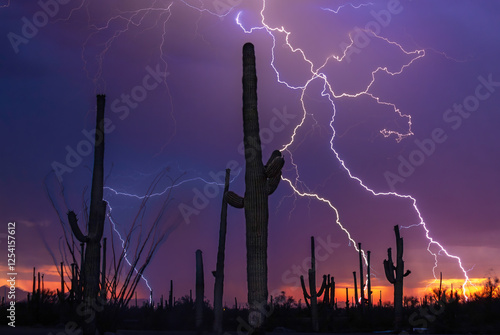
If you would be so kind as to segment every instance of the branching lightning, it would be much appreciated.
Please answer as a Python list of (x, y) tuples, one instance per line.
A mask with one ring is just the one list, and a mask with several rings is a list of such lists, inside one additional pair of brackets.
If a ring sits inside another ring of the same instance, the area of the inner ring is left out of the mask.
[[(81, 54), (81, 58), (84, 65), (83, 69), (89, 79), (95, 87), (95, 93), (100, 93), (106, 91), (106, 84), (103, 74), (103, 62), (110, 49), (120, 36), (128, 32), (132, 28), (141, 28), (142, 32), (161, 26), (161, 38), (159, 44), (159, 57), (164, 69), (168, 69), (163, 50), (166, 42), (167, 26), (172, 14), (172, 7), (175, 2), (154, 0), (150, 6), (132, 10), (121, 11), (107, 19), (102, 25), (91, 24), (90, 3), (83, 0), (79, 6), (72, 9), (68, 17), (60, 20), (65, 21), (69, 20), (75, 11), (85, 8), (88, 18), (88, 26), (91, 31), (83, 43)], [(174, 189), (190, 182), (200, 181), (207, 184), (224, 185), (199, 177), (179, 181), (159, 192), (143, 195), (117, 191), (110, 187), (105, 187), (110, 193), (120, 196), (130, 197), (140, 200), (161, 196)], [(138, 274), (138, 269), (128, 259), (127, 243), (118, 230), (116, 222), (111, 215), (112, 209), (109, 199), (105, 199), (109, 206), (108, 218), (114, 232), (120, 239), (125, 261)], [(185, 1), (181, 0), (184, 5), (202, 12), (206, 12), (221, 18), (227, 15), (232, 11), (233, 7), (228, 8), (224, 13), (217, 13), (207, 9), (199, 8), (191, 5)], [(175, 127), (176, 122), (173, 113), (172, 99), (168, 85), (165, 80), (165, 88), (170, 99), (172, 121)], [(140, 276), (151, 293), (152, 288), (145, 276), (141, 274)], [(157, 155), (161, 153), (169, 141), (161, 147)], [(90, 50), (96, 46), (100, 48), (96, 51)], [(170, 135), (170, 139), (175, 135), (175, 131)], [(238, 175), (232, 177), (233, 181)]]
[[(347, 165), (336, 150), (333, 143), (336, 135), (334, 124), (336, 113), (335, 99), (347, 98), (354, 99), (362, 96), (370, 98), (377, 104), (386, 106), (407, 122), (407, 129), (403, 133), (393, 130), (383, 129), (379, 132), (385, 137), (394, 137), (397, 142), (413, 135), (411, 115), (403, 114), (395, 104), (383, 100), (370, 91), (381, 72), (391, 76), (400, 75), (417, 60), (425, 56), (425, 49), (407, 51), (399, 44), (368, 30), (363, 30), (370, 37), (396, 47), (404, 54), (411, 57), (410, 61), (395, 71), (391, 71), (386, 67), (378, 67), (371, 72), (371, 81), (360, 91), (354, 93), (340, 92), (335, 92), (327, 76), (323, 71), (330, 62), (343, 62), (354, 46), (353, 35), (349, 34), (350, 43), (343, 50), (341, 55), (331, 55), (321, 64), (317, 65), (309, 58), (304, 50), (293, 46), (289, 39), (291, 32), (282, 27), (272, 27), (267, 24), (265, 16), (266, 0), (262, 0), (261, 18), (260, 25), (256, 27), (246, 28), (242, 22), (245, 13), (241, 11), (235, 15), (235, 22), (245, 33), (251, 34), (258, 30), (267, 32), (272, 39), (271, 58), (271, 66), (275, 72), (277, 81), (292, 90), (302, 90), (300, 98), (303, 113), (300, 121), (294, 128), (289, 142), (283, 145), (281, 149), (289, 154), (295, 175), (293, 178), (283, 176), (282, 180), (288, 184), (295, 195), (317, 200), (328, 205), (336, 214), (336, 223), (345, 234), (356, 251), (358, 251), (357, 243), (341, 222), (339, 212), (330, 200), (311, 192), (300, 178), (299, 166), (294, 162), (291, 147), (297, 140), (297, 134), (311, 114), (307, 112), (307, 108), (304, 100), (306, 90), (313, 81), (320, 80), (323, 84), (322, 96), (328, 99), (332, 109), (332, 116), (329, 124), (333, 134), (330, 139), (330, 148), (333, 154), (349, 177), (374, 196), (389, 196), (407, 199), (412, 205), (418, 217), (419, 223), (401, 228), (422, 227), (429, 242), (427, 249), (430, 254), (434, 256), (435, 262), (432, 271), (436, 279), (435, 270), (438, 264), (438, 254), (443, 254), (450, 258), (456, 260), (465, 277), (462, 287), (465, 299), (467, 299), (466, 285), (471, 283), (459, 257), (451, 254), (438, 242), (432, 238), (428, 228), (417, 205), (417, 201), (413, 196), (401, 194), (394, 192), (378, 192), (365, 185), (362, 179), (352, 174)], [(172, 1), (165, 6), (157, 5), (159, 1), (154, 1), (154, 5), (149, 7), (120, 13), (108, 19), (103, 26), (89, 25), (93, 31), (84, 42), (81, 55), (88, 78), (93, 82), (96, 88), (102, 90), (106, 85), (103, 79), (103, 60), (115, 40), (132, 27), (138, 27), (144, 24), (146, 18), (153, 13), (159, 13), (155, 20), (155, 24), (145, 29), (151, 29), (157, 26), (162, 26), (161, 42), (159, 46), (160, 57), (166, 68), (166, 61), (163, 54), (163, 48), (165, 43), (166, 25), (172, 14)], [(294, 86), (283, 80), (281, 75), (275, 64), (276, 35), (284, 34), (286, 47), (293, 53), (300, 54), (304, 62), (309, 65), (310, 77), (302, 86)], [(93, 75), (88, 66), (89, 61), (86, 54), (90, 40), (100, 32), (112, 29), (112, 24), (123, 24), (123, 27), (115, 30), (111, 37), (104, 42), (102, 50), (93, 56), (97, 62), (97, 69)], [(199, 177), (181, 181), (149, 196), (159, 196), (171, 189), (189, 182), (199, 181), (209, 184), (217, 184)], [(234, 12), (232, 7), (227, 11), (221, 14), (206, 8), (199, 8), (181, 0), (184, 5), (197, 11), (220, 17), (225, 17)], [(373, 4), (367, 3), (356, 5), (348, 3), (335, 8), (321, 8), (322, 10), (336, 14), (347, 6), (356, 9)], [(110, 187), (105, 188), (116, 195), (131, 197), (142, 200), (145, 196), (124, 192), (117, 191)], [(126, 256), (125, 241), (120, 234), (112, 217), (111, 218), (111, 206), (108, 216), (115, 232), (119, 237)], [(147, 287), (152, 290), (146, 278), (141, 276)], [(432, 245), (440, 250), (436, 253), (431, 250)], [(362, 253), (367, 265), (367, 258), (364, 251)], [(129, 260), (125, 258), (130, 266)]]
[[(128, 252), (126, 246), (126, 242), (125, 240), (120, 233), (116, 226), (116, 224), (111, 215), (113, 209), (112, 208), (109, 204), (109, 200), (108, 202), (108, 206), (109, 210), (108, 211), (107, 216), (112, 226), (113, 231), (114, 231), (119, 238), (121, 242), (121, 246), (123, 250), (123, 256), (126, 262), (129, 266), (129, 267), (133, 267), (134, 272), (138, 274), (139, 274), (139, 272), (136, 267), (132, 265), (128, 258)], [(151, 293), (152, 289), (146, 277), (142, 274), (140, 275), (142, 279), (149, 290)], [(151, 295), (150, 298), (150, 303), (152, 303), (151, 299)]]
[[(352, 180), (357, 181), (360, 186), (375, 196), (390, 196), (407, 199), (411, 202), (420, 223), (406, 227), (420, 226), (424, 229), (428, 244), (427, 250), (434, 257), (435, 261), (432, 271), (435, 279), (437, 278), (435, 270), (438, 265), (438, 254), (444, 253), (447, 257), (456, 260), (465, 278), (462, 288), (465, 299), (468, 300), (466, 285), (471, 283), (459, 257), (451, 254), (437, 241), (433, 239), (420, 211), (417, 206), (417, 201), (413, 196), (401, 194), (394, 192), (377, 192), (365, 185), (362, 179), (352, 174), (345, 162), (335, 149), (333, 144), (336, 133), (334, 125), (336, 110), (334, 99), (345, 98), (356, 98), (363, 95), (371, 98), (378, 104), (389, 106), (402, 118), (407, 119), (408, 129), (406, 133), (402, 133), (392, 130), (383, 129), (379, 132), (385, 137), (395, 135), (397, 143), (409, 136), (413, 135), (411, 128), (411, 116), (404, 114), (392, 103), (384, 101), (369, 91), (375, 82), (377, 74), (383, 72), (392, 76), (399, 75), (414, 62), (425, 56), (425, 50), (406, 51), (400, 44), (378, 35), (371, 31), (364, 32), (387, 43), (398, 47), (404, 54), (412, 56), (411, 61), (404, 65), (397, 71), (389, 71), (387, 67), (379, 67), (371, 73), (371, 81), (364, 90), (356, 93), (335, 93), (326, 75), (321, 72), (329, 61), (342, 62), (354, 44), (353, 36), (349, 35), (350, 43), (344, 50), (342, 56), (330, 55), (322, 65), (316, 68), (311, 60), (307, 58), (306, 53), (300, 48), (293, 47), (289, 40), (291, 33), (284, 28), (270, 27), (265, 21), (266, 0), (263, 0), (263, 5), (260, 13), (261, 19), (261, 26), (248, 29), (241, 22), (242, 11), (236, 15), (236, 22), (245, 33), (249, 34), (257, 30), (265, 30), (272, 37), (273, 41), (271, 66), (276, 73), (277, 81), (291, 89), (302, 89), (301, 100), (303, 115), (301, 121), (295, 126), (289, 142), (280, 149), (288, 152), (293, 162), (292, 152), (288, 149), (295, 141), (298, 131), (303, 125), (308, 115), (304, 100), (305, 92), (310, 83), (317, 79), (324, 81), (321, 96), (327, 97), (332, 107), (332, 117), (330, 123), (332, 134), (330, 141), (330, 148), (335, 157)], [(300, 53), (303, 59), (310, 67), (311, 76), (303, 86), (295, 87), (282, 80), (279, 72), (275, 66), (275, 59), (276, 33), (285, 34), (285, 44), (292, 53)], [(298, 183), (303, 184), (300, 180), (297, 164), (292, 163), (295, 174), (295, 181), (283, 176), (282, 179), (289, 184), (295, 194), (299, 196), (312, 198), (325, 203), (334, 210), (336, 217), (336, 223), (346, 234), (353, 246), (358, 252), (357, 245), (348, 230), (342, 225), (338, 211), (330, 201), (314, 193), (302, 192), (297, 188)], [(347, 3), (335, 10), (329, 9), (322, 9), (336, 13), (345, 6), (349, 5), (354, 8), (360, 8)], [(436, 253), (430, 249), (434, 245), (440, 250)], [(367, 265), (366, 255), (363, 250), (364, 261)]]

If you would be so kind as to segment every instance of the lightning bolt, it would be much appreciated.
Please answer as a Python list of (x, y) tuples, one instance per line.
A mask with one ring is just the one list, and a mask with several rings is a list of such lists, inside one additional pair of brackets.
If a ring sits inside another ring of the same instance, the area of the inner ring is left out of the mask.
[[(138, 274), (139, 274), (139, 273), (138, 269), (134, 266), (132, 264), (129, 260), (128, 257), (128, 253), (126, 245), (127, 243), (125, 239), (122, 236), (116, 226), (117, 226), (111, 214), (113, 209), (112, 208), (109, 204), (109, 201), (107, 201), (109, 210), (108, 211), (107, 216), (112, 226), (112, 228), (116, 235), (117, 235), (121, 242), (121, 246), (123, 250), (123, 256), (126, 262), (131, 268), (133, 267), (134, 272)], [(140, 274), (140, 276), (149, 290), (151, 292), (152, 292), (152, 288), (149, 283), (148, 279), (142, 274)], [(152, 298), (150, 294), (149, 301), (151, 305), (152, 302)]]
[(340, 10), (344, 8), (349, 6), (355, 9), (358, 9), (365, 6), (369, 6), (374, 5), (373, 3), (369, 2), (367, 3), (362, 3), (358, 5), (355, 5), (351, 3), (344, 4), (339, 6), (335, 9), (321, 7), (322, 10), (333, 12), (333, 13), (338, 14)]
[[(335, 222), (346, 235), (353, 248), (358, 252), (357, 243), (341, 222), (339, 212), (330, 200), (310, 191), (304, 182), (300, 180), (299, 167), (293, 160), (292, 145), (296, 144), (298, 131), (302, 128), (307, 117), (313, 115), (307, 111), (304, 99), (306, 90), (313, 81), (320, 80), (323, 84), (323, 89), (320, 95), (328, 99), (332, 109), (330, 148), (332, 153), (349, 177), (374, 196), (387, 196), (407, 199), (411, 203), (420, 223), (401, 228), (422, 227), (429, 242), (427, 250), (434, 257), (435, 261), (432, 271), (435, 278), (437, 278), (435, 271), (438, 263), (438, 253), (456, 260), (465, 277), (462, 289), (466, 300), (467, 298), (466, 285), (471, 283), (459, 257), (451, 254), (440, 243), (433, 239), (413, 196), (391, 192), (378, 192), (365, 185), (361, 178), (353, 175), (335, 148), (333, 143), (336, 136), (334, 124), (336, 113), (335, 99), (354, 99), (362, 96), (370, 98), (376, 103), (387, 107), (407, 122), (407, 130), (403, 132), (385, 129), (379, 131), (385, 137), (394, 137), (397, 142), (413, 135), (411, 115), (405, 114), (393, 103), (385, 101), (370, 91), (381, 72), (394, 77), (399, 75), (416, 61), (425, 56), (425, 50), (421, 49), (410, 51), (405, 50), (401, 45), (369, 30), (362, 30), (365, 34), (384, 43), (397, 47), (404, 54), (411, 57), (411, 60), (396, 70), (390, 70), (386, 67), (378, 67), (371, 72), (371, 80), (362, 90), (353, 93), (343, 92), (335, 92), (327, 76), (323, 71), (330, 62), (343, 62), (355, 46), (352, 33), (348, 34), (350, 43), (343, 50), (341, 55), (331, 55), (321, 64), (317, 65), (309, 58), (304, 50), (293, 46), (289, 39), (291, 32), (282, 27), (272, 27), (267, 24), (265, 16), (266, 0), (263, 0), (260, 15), (260, 26), (245, 28), (242, 22), (243, 12), (238, 12), (235, 17), (236, 24), (247, 34), (251, 34), (257, 30), (266, 31), (272, 39), (271, 56), (271, 66), (276, 73), (276, 81), (292, 90), (301, 90), (300, 98), (303, 114), (301, 120), (294, 128), (289, 142), (283, 145), (281, 151), (285, 151), (289, 154), (295, 176), (293, 178), (282, 176), (283, 181), (289, 185), (295, 195), (312, 199), (325, 203), (335, 212), (337, 218)], [(158, 26), (162, 28), (159, 46), (160, 58), (166, 68), (166, 62), (163, 52), (163, 48), (165, 44), (166, 24), (172, 15), (171, 10), (173, 2), (162, 6), (159, 1), (154, 1), (152, 6), (128, 11), (122, 11), (108, 19), (105, 24), (100, 26), (91, 23), (89, 18), (89, 26), (93, 31), (84, 42), (81, 55), (87, 77), (94, 83), (97, 91), (105, 88), (106, 84), (103, 78), (103, 60), (112, 45), (118, 38), (132, 27), (142, 27), (147, 30)], [(302, 86), (293, 86), (283, 79), (275, 64), (276, 39), (279, 34), (284, 34), (285, 40), (284, 44), (293, 54), (298, 53), (309, 67), (310, 73), (309, 79)], [(97, 62), (95, 73), (91, 74), (88, 53), (90, 42), (101, 33), (113, 31), (112, 36), (107, 38), (102, 44), (102, 49), (96, 53), (90, 52)], [(230, 7), (225, 13), (218, 13), (206, 8), (193, 6), (184, 0), (180, 0), (184, 5), (195, 10), (222, 18), (232, 13), (235, 6)], [(320, 8), (336, 15), (342, 9), (349, 6), (355, 10), (373, 3), (365, 3), (357, 5), (347, 3), (334, 9), (328, 8)], [(145, 196), (117, 191), (108, 186), (107, 190), (117, 195), (144, 199)], [(199, 177), (187, 179), (169, 187), (178, 187), (189, 182), (200, 181), (206, 183), (214, 183), (205, 179)], [(123, 246), (124, 241), (116, 228), (116, 224), (108, 214), (115, 232), (119, 236)], [(152, 18), (155, 24), (145, 27), (147, 19)], [(155, 193), (150, 196), (160, 196), (169, 190)], [(430, 249), (435, 245), (440, 251), (436, 253)], [(367, 259), (364, 250), (362, 254), (367, 265)], [(151, 289), (146, 279), (142, 277), (147, 286)], [(122, 26), (114, 29), (115, 25)]]
[[(68, 16), (56, 21), (68, 21), (74, 13), (83, 8), (87, 15), (88, 27), (91, 31), (83, 43), (81, 51), (81, 59), (83, 63), (83, 69), (87, 77), (94, 85), (95, 93), (105, 92), (107, 86), (103, 73), (103, 63), (107, 54), (115, 42), (124, 34), (128, 32), (133, 28), (141, 28), (142, 32), (161, 27), (158, 49), (159, 58), (165, 70), (167, 66), (167, 62), (163, 51), (166, 43), (167, 25), (171, 17), (174, 2), (170, 1), (166, 2), (155, 0), (150, 5), (145, 7), (140, 5), (138, 9), (118, 10), (118, 13), (106, 19), (103, 24), (92, 23), (90, 3), (83, 0), (79, 5), (71, 10)], [(167, 187), (161, 191), (145, 195), (139, 195), (132, 193), (118, 191), (108, 186), (104, 188), (114, 195), (134, 198), (138, 200), (143, 200), (164, 195), (168, 192), (187, 183), (199, 181), (209, 184), (224, 185), (201, 177), (196, 177), (183, 180)], [(111, 199), (107, 198), (109, 209), (107, 216), (112, 226), (113, 231), (120, 239), (125, 261), (138, 274), (138, 270), (129, 259), (126, 241), (117, 227), (117, 223), (112, 214)], [(164, 81), (165, 89), (170, 99), (171, 118), (174, 124), (174, 131), (156, 155), (160, 154), (175, 135), (175, 124), (174, 111), (171, 94), (166, 81)], [(231, 6), (225, 13), (218, 13), (205, 9), (193, 6), (183, 0), (183, 4), (191, 8), (217, 16), (221, 18), (229, 14), (235, 6)], [(140, 278), (151, 292), (152, 288), (147, 278), (141, 273)], [(239, 173), (231, 179), (236, 179)]]
[[(143, 28), (146, 30), (152, 29), (158, 26), (162, 27), (161, 35), (162, 37), (159, 49), (160, 56), (166, 68), (166, 62), (163, 56), (163, 51), (164, 39), (166, 32), (166, 24), (169, 20), (171, 16), (171, 9), (173, 1), (165, 7), (161, 6), (157, 7), (153, 6), (131, 10), (122, 11), (106, 20), (104, 24), (100, 25), (91, 23), (88, 5), (86, 7), (88, 15), (88, 27), (92, 31), (85, 40), (82, 47), (81, 56), (85, 71), (89, 80), (93, 82), (97, 92), (104, 92), (106, 88), (106, 83), (103, 77), (103, 62), (106, 55), (115, 41), (123, 34), (127, 32), (133, 27), (140, 27), (149, 24), (149, 26)], [(91, 73), (89, 56), (85, 55), (88, 51), (91, 55), (91, 58), (96, 62), (94, 74)], [(102, 49), (98, 53), (86, 50), (92, 49), (89, 45), (92, 41)], [(93, 39), (97, 40), (102, 37), (105, 40), (97, 44)], [(155, 19), (154, 14), (158, 14)], [(111, 36), (106, 35), (111, 32)]]
[[(151, 198), (164, 196), (169, 192), (188, 183), (199, 182), (206, 184), (216, 185), (221, 187), (225, 184), (209, 180), (202, 177), (194, 177), (175, 182), (171, 185), (164, 187), (161, 191), (155, 192), (149, 192), (146, 194), (141, 195), (133, 193), (118, 191), (111, 187), (107, 186), (103, 188), (113, 195), (130, 198), (143, 201), (143, 203)], [(127, 247), (128, 243), (122, 235), (117, 227), (116, 221), (111, 214), (113, 209), (110, 204), (111, 198), (106, 197), (105, 201), (108, 203), (109, 211), (107, 216), (112, 226), (113, 231), (117, 235), (121, 242), (121, 246), (126, 263), (132, 268), (135, 273), (139, 274), (138, 270), (129, 259)], [(144, 274), (140, 274), (140, 276), (147, 288), (152, 292), (152, 288)], [(239, 172), (234, 176), (233, 176), (230, 182), (232, 182), (239, 176)], [(151, 303), (152, 298), (150, 294), (149, 298)]]
[[(237, 5), (237, 4), (231, 6), (227, 5), (225, 6), (225, 10), (214, 11), (210, 9), (202, 7), (201, 8), (193, 5), (184, 0), (180, 1), (186, 5), (186, 6), (196, 10), (200, 12), (200, 13), (204, 13), (205, 12), (210, 14), (211, 15), (216, 16), (220, 18), (223, 18), (230, 14)], [(238, 3), (239, 4), (242, 0), (239, 0)]]
[[(392, 76), (398, 75), (420, 58), (425, 57), (425, 50), (407, 51), (399, 44), (368, 30), (362, 30), (367, 34), (388, 44), (398, 47), (403, 53), (412, 57), (410, 61), (402, 66), (396, 71), (391, 71), (386, 67), (379, 67), (371, 72), (371, 80), (364, 90), (354, 93), (335, 93), (326, 75), (321, 72), (330, 61), (342, 62), (354, 44), (353, 35), (349, 34), (350, 43), (344, 50), (341, 56), (332, 55), (326, 59), (324, 63), (318, 67), (306, 56), (306, 52), (300, 48), (293, 47), (289, 39), (291, 33), (283, 27), (270, 27), (265, 21), (266, 0), (263, 0), (260, 13), (261, 21), (259, 27), (245, 28), (241, 21), (242, 12), (238, 13), (235, 19), (236, 24), (246, 33), (250, 34), (257, 30), (265, 30), (271, 37), (273, 41), (271, 52), (271, 66), (276, 74), (277, 81), (290, 89), (303, 91), (300, 98), (303, 115), (301, 121), (295, 126), (289, 142), (280, 149), (289, 153), (295, 173), (295, 182), (289, 178), (282, 176), (282, 180), (288, 184), (296, 195), (315, 199), (327, 204), (336, 214), (336, 224), (344, 231), (355, 250), (359, 252), (357, 245), (349, 232), (341, 223), (339, 212), (330, 201), (314, 193), (301, 192), (296, 185), (301, 184), (298, 167), (293, 161), (292, 153), (289, 148), (295, 142), (298, 130), (302, 127), (308, 114), (304, 100), (305, 92), (309, 85), (317, 79), (323, 81), (323, 90), (320, 95), (328, 98), (332, 108), (332, 117), (330, 123), (332, 134), (330, 141), (330, 149), (334, 156), (351, 179), (355, 180), (359, 185), (374, 196), (388, 196), (407, 199), (411, 203), (420, 223), (402, 228), (423, 227), (428, 242), (427, 251), (434, 257), (435, 261), (432, 271), (435, 279), (437, 276), (435, 270), (438, 265), (438, 254), (443, 254), (457, 261), (459, 267), (464, 275), (465, 279), (462, 285), (462, 291), (466, 300), (468, 299), (466, 285), (471, 283), (460, 258), (448, 252), (442, 244), (432, 238), (428, 228), (417, 205), (417, 200), (411, 195), (400, 194), (396, 192), (377, 192), (369, 187), (358, 177), (352, 174), (345, 162), (334, 147), (336, 132), (334, 125), (336, 110), (334, 99), (347, 98), (357, 98), (361, 96), (368, 96), (378, 104), (390, 107), (402, 118), (407, 119), (408, 130), (405, 134), (392, 130), (383, 129), (379, 132), (385, 137), (395, 136), (397, 143), (409, 136), (413, 135), (411, 128), (411, 116), (404, 114), (392, 103), (384, 101), (379, 97), (370, 92), (370, 89), (375, 82), (378, 73), (382, 72)], [(303, 86), (293, 86), (282, 80), (280, 74), (275, 65), (276, 34), (285, 34), (285, 44), (292, 53), (299, 53), (304, 61), (309, 65), (311, 76)], [(340, 6), (335, 10), (322, 8), (336, 14), (342, 8), (348, 5), (354, 8), (360, 8), (350, 4)], [(436, 253), (431, 250), (431, 246), (436, 246), (440, 251)], [(367, 259), (363, 250), (363, 257), (367, 266)]]

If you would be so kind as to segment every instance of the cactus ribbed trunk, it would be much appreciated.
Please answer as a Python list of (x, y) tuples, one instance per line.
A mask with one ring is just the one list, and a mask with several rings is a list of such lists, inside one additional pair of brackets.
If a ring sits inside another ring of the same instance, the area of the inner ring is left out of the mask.
[(201, 334), (202, 330), (203, 322), (203, 315), (204, 293), (204, 273), (203, 266), (202, 251), (198, 249), (196, 252), (196, 289), (195, 312), (195, 324), (198, 334)]
[[(225, 249), (227, 225), (227, 206), (228, 206), (226, 198), (223, 196), (221, 212), (219, 236), (219, 241), (217, 257), (216, 270), (214, 274), (215, 275), (214, 294), (214, 332), (221, 335), (223, 331), (223, 305), (222, 307), (223, 299), (224, 271)], [(229, 188), (230, 174), (230, 169), (226, 169), (224, 192), (224, 195), (228, 192)]]
[(267, 261), (268, 219), (268, 198), (266, 190), (266, 178), (262, 161), (262, 157), (257, 107), (257, 81), (253, 46), (246, 44), (243, 50), (243, 118), (245, 155), (246, 163), (245, 180), (246, 188), (244, 197), (245, 207), (246, 231), (247, 263), (248, 299), (249, 307), (249, 324), (256, 328), (262, 328), (265, 317), (261, 306), (266, 306), (268, 294), (267, 283), (268, 274)]
[(246, 224), (247, 274), (249, 317), (249, 323), (255, 334), (263, 333), (266, 314), (267, 299), (268, 295), (267, 282), (268, 275), (267, 260), (268, 225), (268, 196), (275, 191), (281, 178), (281, 171), (284, 161), (279, 151), (275, 150), (265, 166), (262, 162), (262, 156), (257, 107), (257, 82), (254, 47), (251, 43), (246, 43), (243, 48), (243, 119), (245, 158), (246, 162), (245, 171), (245, 195), (241, 197), (230, 191), (225, 194), (229, 205), (238, 208), (244, 208)]
[(388, 248), (388, 259), (383, 261), (386, 277), (389, 282), (393, 284), (394, 288), (394, 298), (395, 320), (395, 331), (397, 332), (401, 331), (402, 323), (403, 295), (403, 278), (409, 275), (411, 273), (410, 269), (404, 272), (403, 249), (403, 238), (400, 237), (399, 228), (397, 224), (394, 228), (396, 238), (397, 256), (396, 262), (396, 266), (393, 264), (391, 248)]
[[(73, 233), (80, 242), (86, 244), (84, 261), (81, 265), (81, 274), (80, 283), (83, 279), (84, 286), (83, 289), (84, 315), (94, 315), (96, 312), (96, 303), (99, 293), (99, 277), (101, 269), (100, 264), (101, 241), (103, 234), (106, 207), (106, 203), (103, 199), (104, 159), (104, 119), (105, 95), (97, 95), (96, 127), (94, 149), (94, 162), (92, 180), (89, 221), (88, 224), (88, 234), (84, 235), (78, 226), (76, 214), (71, 210), (68, 214), (69, 222)], [(82, 323), (83, 335), (94, 335), (96, 331), (96, 319), (95, 317), (88, 321)]]

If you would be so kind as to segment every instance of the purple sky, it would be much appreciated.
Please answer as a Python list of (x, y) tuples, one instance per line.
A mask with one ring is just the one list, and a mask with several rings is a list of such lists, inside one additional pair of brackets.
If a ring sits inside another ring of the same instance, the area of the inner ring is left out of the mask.
[[(190, 1), (123, 1), (41, 0), (48, 6), (3, 1), (0, 10), (0, 91), (1, 176), (0, 213), (2, 245), (6, 245), (6, 222), (17, 222), (17, 264), (21, 287), (29, 288), (33, 265), (45, 271), (47, 281), (57, 281), (54, 262), (61, 262), (60, 243), (64, 230), (44, 188), (52, 195), (63, 221), (69, 208), (84, 222), (82, 200), (88, 202), (93, 154), (80, 154), (81, 161), (66, 161), (69, 149), (86, 153), (86, 135), (95, 125), (95, 94), (106, 94), (106, 115), (110, 120), (105, 152), (106, 196), (118, 233), (126, 232), (138, 210), (142, 200), (114, 192), (144, 196), (153, 179), (166, 167), (170, 178), (162, 179), (155, 191), (162, 192), (175, 180), (160, 228), (170, 232), (145, 273), (156, 295), (168, 293), (168, 280), (173, 279), (176, 298), (189, 293), (195, 282), (195, 249), (203, 250), (207, 299), (213, 300), (211, 271), (215, 269), (222, 186), (213, 186), (228, 164), (233, 168), (231, 190), (244, 194), (241, 99), (241, 48), (249, 40), (256, 48), (260, 123), (265, 161), (274, 149), (285, 149), (284, 177), (296, 185), (299, 192), (315, 193), (337, 208), (340, 221), (355, 242), (362, 242), (364, 250), (371, 250), (373, 286), (387, 286), (382, 264), (389, 247), (395, 247), (393, 225), (407, 226), (421, 223), (411, 199), (392, 195), (376, 197), (350, 176), (331, 149), (331, 144), (353, 176), (375, 192), (392, 192), (413, 196), (431, 237), (460, 260), (471, 279), (498, 275), (500, 160), (499, 156), (500, 50), (500, 3), (491, 1), (353, 1), (267, 1), (264, 13), (266, 28), (247, 33), (237, 24), (236, 17), (247, 32), (253, 27), (262, 27), (262, 1), (216, 0)], [(346, 233), (336, 224), (336, 211), (312, 197), (300, 197), (284, 179), (270, 199), (268, 265), (270, 291), (285, 289), (299, 299), (301, 291), (290, 288), (297, 282), (296, 268), (307, 273), (310, 235), (330, 245), (317, 266), (318, 274), (334, 274), (339, 289), (352, 284), (352, 271), (359, 271), (356, 252)], [(229, 209), (226, 253), (225, 300), (231, 305), (234, 297), (246, 302), (246, 266), (243, 210)], [(429, 243), (422, 225), (400, 230), (405, 240), (405, 264), (413, 273), (405, 279), (407, 288), (423, 288), (433, 277), (434, 256), (426, 250)], [(436, 273), (461, 285), (465, 277), (457, 260), (439, 252)], [(166, 194), (150, 198), (142, 227), (146, 231), (166, 198)], [(393, 106), (403, 115), (411, 115), (412, 134), (398, 142), (396, 134), (384, 138), (381, 129), (408, 134), (408, 118), (399, 116)], [(65, 190), (61, 196), (53, 167), (66, 165), (69, 171), (58, 170)], [(325, 79), (337, 98), (323, 94)], [(349, 35), (355, 40), (342, 61), (337, 61), (351, 41)], [(150, 294), (142, 281), (138, 291), (145, 296)], [(110, 220), (106, 220), (105, 236), (111, 238)], [(434, 243), (430, 250), (437, 254), (441, 249)], [(318, 75), (312, 82), (311, 66)], [(378, 38), (364, 29), (376, 30)], [(113, 232), (117, 250), (119, 236)]]

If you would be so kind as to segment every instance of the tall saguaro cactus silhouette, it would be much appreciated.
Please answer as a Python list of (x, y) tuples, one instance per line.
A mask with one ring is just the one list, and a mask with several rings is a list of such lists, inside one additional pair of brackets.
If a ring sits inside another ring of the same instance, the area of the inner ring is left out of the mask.
[(403, 249), (403, 238), (400, 237), (399, 228), (397, 224), (394, 228), (396, 239), (396, 245), (397, 249), (396, 258), (396, 267), (393, 262), (391, 248), (388, 248), (388, 259), (383, 261), (386, 277), (389, 282), (394, 285), (394, 297), (395, 319), (395, 330), (400, 332), (402, 321), (402, 312), (403, 290), (403, 278), (409, 275), (411, 273), (410, 269), (404, 272)]
[[(94, 161), (91, 192), (90, 211), (88, 222), (87, 235), (84, 235), (78, 225), (76, 214), (72, 211), (68, 212), (68, 219), (73, 233), (80, 242), (86, 244), (84, 263), (82, 266), (84, 277), (84, 315), (94, 315), (95, 311), (96, 300), (98, 296), (99, 290), (100, 258), (100, 250), (101, 246), (100, 242), (102, 238), (107, 204), (103, 199), (104, 132), (104, 117), (105, 95), (97, 95), (97, 108), (94, 157)], [(96, 327), (95, 317), (89, 322), (84, 322), (83, 327), (83, 335), (95, 335)]]
[[(222, 304), (223, 300), (224, 271), (225, 249), (227, 225), (227, 201), (224, 195), (223, 197), (221, 211), (219, 235), (219, 243), (218, 247), (216, 269), (213, 273), (215, 278), (214, 291), (214, 332), (221, 335), (223, 331), (222, 323), (223, 319), (223, 308)], [(228, 192), (230, 179), (230, 169), (226, 169), (224, 193)]]
[(226, 199), (231, 206), (245, 209), (246, 231), (247, 265), (248, 300), (249, 308), (249, 323), (258, 334), (264, 331), (265, 310), (268, 295), (267, 284), (267, 251), (268, 229), (268, 196), (276, 190), (281, 178), (281, 170), (285, 162), (280, 151), (275, 150), (265, 166), (262, 162), (262, 156), (257, 107), (257, 82), (254, 47), (251, 43), (246, 43), (243, 47), (243, 119), (245, 158), (246, 162), (245, 173), (245, 193), (243, 198), (230, 191), (226, 193)]
[[(307, 292), (304, 281), (304, 278), (301, 274), (300, 279), (305, 301), (311, 311), (312, 327), (313, 331), (318, 332), (319, 330), (318, 309), (317, 298), (321, 296), (327, 285), (326, 280), (326, 275), (323, 276), (323, 281), (319, 291), (316, 291), (316, 279), (315, 256), (315, 249), (314, 238), (315, 237), (311, 236), (311, 269), (308, 270), (308, 274), (310, 294), (307, 294)], [(308, 303), (308, 299), (310, 300), (310, 304)]]
[(202, 251), (198, 249), (196, 252), (196, 289), (195, 312), (195, 325), (197, 329), (197, 334), (201, 334), (203, 325), (203, 317), (204, 295), (204, 275), (203, 264)]

